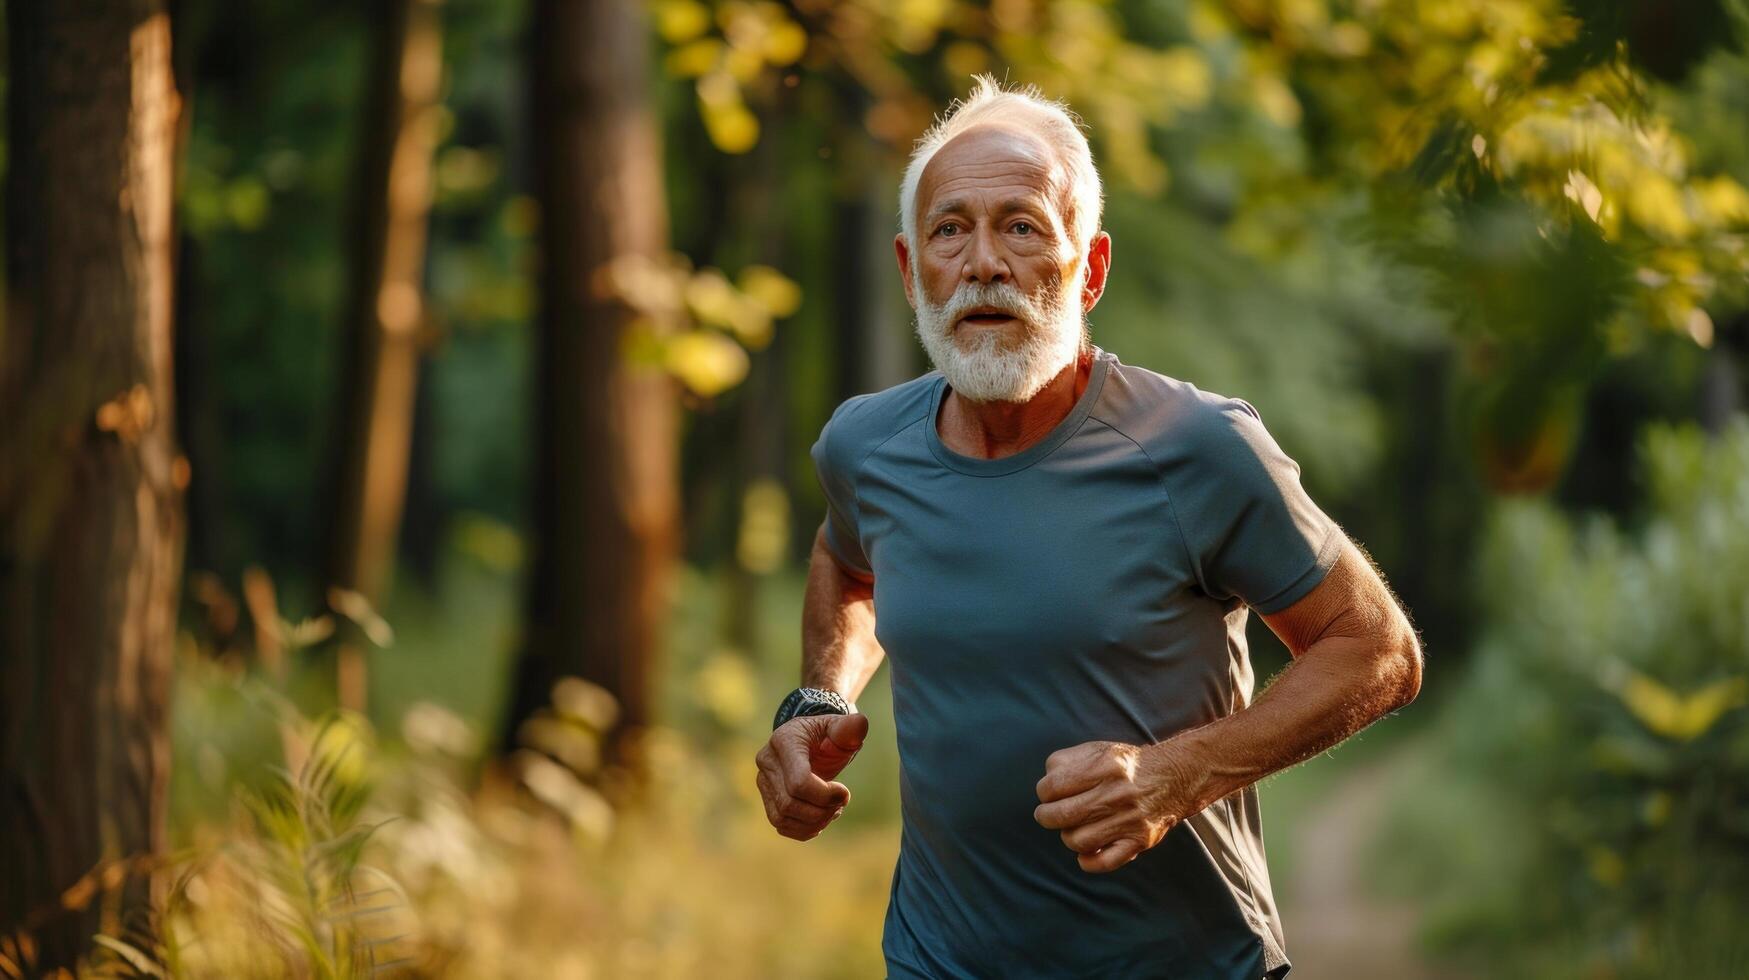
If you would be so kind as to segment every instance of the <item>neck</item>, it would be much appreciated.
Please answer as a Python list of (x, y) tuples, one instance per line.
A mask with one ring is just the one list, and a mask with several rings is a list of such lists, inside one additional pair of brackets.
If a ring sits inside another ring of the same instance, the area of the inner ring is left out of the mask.
[(960, 454), (976, 458), (994, 459), (1019, 453), (1046, 436), (1072, 411), (1085, 391), (1092, 372), (1093, 357), (1091, 348), (1083, 350), (1027, 402), (975, 401), (961, 398), (951, 387), (943, 404), (937, 426), (939, 436), (947, 447)]

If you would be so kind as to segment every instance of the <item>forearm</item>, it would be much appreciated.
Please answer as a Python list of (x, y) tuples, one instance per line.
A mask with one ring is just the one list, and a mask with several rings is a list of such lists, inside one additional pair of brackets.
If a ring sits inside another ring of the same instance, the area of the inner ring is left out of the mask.
[(823, 540), (817, 535), (811, 556), (802, 617), (802, 685), (836, 691), (854, 702), (860, 696), (885, 655), (875, 637), (872, 583), (862, 582), (844, 572), (827, 550)]
[(1314, 643), (1289, 665), (1252, 705), (1224, 718), (1164, 741), (1182, 776), (1201, 782), (1192, 813), (1270, 774), (1293, 765), (1338, 744), (1377, 719), (1411, 701), (1419, 687), (1420, 655), (1415, 639), (1405, 627), (1368, 637), (1333, 635)]

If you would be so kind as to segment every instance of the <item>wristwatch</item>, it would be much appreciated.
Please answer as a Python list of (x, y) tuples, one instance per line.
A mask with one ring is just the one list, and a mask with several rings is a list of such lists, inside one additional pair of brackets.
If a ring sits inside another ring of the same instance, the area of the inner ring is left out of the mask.
[(800, 687), (792, 692), (783, 700), (774, 717), (773, 730), (798, 717), (828, 714), (852, 714), (856, 712), (855, 706), (836, 691), (809, 687)]

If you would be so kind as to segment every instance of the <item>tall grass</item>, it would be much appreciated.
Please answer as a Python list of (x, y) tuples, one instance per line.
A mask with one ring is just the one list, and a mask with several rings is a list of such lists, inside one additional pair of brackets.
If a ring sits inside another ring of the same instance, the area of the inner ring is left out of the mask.
[[(332, 710), (307, 715), (294, 705), (297, 676), (287, 684), (187, 641), (178, 662), (173, 839), (179, 856), (163, 869), (153, 922), (126, 935), (98, 936), (87, 972), (94, 975), (196, 978), (433, 976), (712, 977), (855, 977), (879, 974), (880, 932), (897, 840), (896, 825), (840, 826), (806, 845), (779, 837), (766, 823), (753, 778), (758, 726), (719, 724), (692, 735), (660, 727), (636, 746), (648, 776), (638, 780), (600, 765), (599, 738), (615, 713), (607, 693), (573, 677), (555, 686), (551, 707), (522, 729), (519, 746), (503, 759), (487, 759), (478, 726), (431, 702), (412, 700), (393, 728), (380, 733), (360, 716)], [(724, 686), (722, 658), (712, 655), (697, 664), (699, 689)]]

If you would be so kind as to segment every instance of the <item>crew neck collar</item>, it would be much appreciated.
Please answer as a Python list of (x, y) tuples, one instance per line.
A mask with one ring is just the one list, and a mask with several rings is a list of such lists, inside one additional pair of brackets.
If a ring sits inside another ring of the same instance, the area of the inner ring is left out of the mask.
[(1069, 413), (1044, 437), (1020, 452), (991, 459), (968, 456), (950, 449), (941, 441), (938, 431), (939, 416), (949, 387), (944, 376), (939, 376), (933, 386), (925, 429), (925, 437), (932, 452), (943, 465), (955, 471), (974, 476), (1001, 476), (1024, 469), (1048, 455), (1071, 436), (1081, 426), (1096, 402), (1111, 365), (1116, 361), (1116, 356), (1093, 344), (1092, 369), (1085, 389)]

